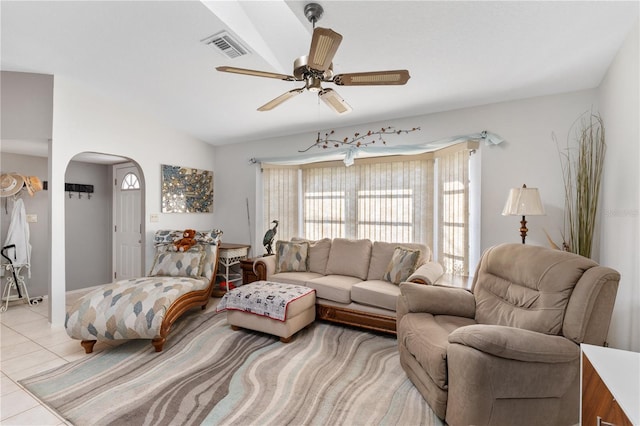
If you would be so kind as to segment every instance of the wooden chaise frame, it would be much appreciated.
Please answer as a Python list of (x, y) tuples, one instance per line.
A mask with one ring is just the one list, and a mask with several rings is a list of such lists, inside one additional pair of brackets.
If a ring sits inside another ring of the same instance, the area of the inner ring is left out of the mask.
[[(173, 302), (168, 308), (166, 312), (160, 328), (159, 335), (151, 340), (156, 352), (162, 352), (168, 334), (174, 322), (187, 311), (198, 306), (205, 310), (211, 297), (215, 285), (219, 259), (219, 246), (222, 242), (218, 241), (217, 245), (215, 262), (212, 273), (212, 277), (207, 288), (202, 290), (197, 290), (184, 294)], [(87, 354), (92, 353), (96, 340), (82, 340), (81, 344)]]

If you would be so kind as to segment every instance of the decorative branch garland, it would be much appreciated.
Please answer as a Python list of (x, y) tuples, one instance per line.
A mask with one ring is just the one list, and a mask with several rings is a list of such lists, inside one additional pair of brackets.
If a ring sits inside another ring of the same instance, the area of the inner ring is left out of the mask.
[(324, 135), (322, 139), (319, 131), (316, 141), (310, 146), (304, 150), (299, 150), (298, 152), (304, 153), (315, 147), (324, 149), (331, 148), (338, 148), (346, 146), (352, 146), (359, 147), (368, 146), (377, 143), (375, 139), (368, 141), (364, 140), (369, 137), (378, 136), (377, 141), (381, 141), (383, 145), (387, 144), (382, 135), (399, 134), (405, 133), (405, 134), (419, 130), (421, 130), (420, 127), (415, 127), (411, 129), (403, 130), (395, 130), (390, 126), (376, 131), (369, 130), (367, 133), (363, 134), (356, 132), (352, 138), (346, 137), (342, 140), (332, 139), (332, 135), (336, 132), (332, 130)]

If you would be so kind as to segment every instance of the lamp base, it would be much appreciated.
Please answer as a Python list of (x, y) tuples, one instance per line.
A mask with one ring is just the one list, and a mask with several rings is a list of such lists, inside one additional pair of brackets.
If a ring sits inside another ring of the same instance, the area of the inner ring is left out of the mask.
[(525, 217), (523, 214), (522, 219), (520, 223), (521, 225), (520, 229), (520, 233), (522, 240), (522, 244), (525, 244), (525, 240), (528, 230), (528, 229), (526, 226), (527, 220), (526, 222)]

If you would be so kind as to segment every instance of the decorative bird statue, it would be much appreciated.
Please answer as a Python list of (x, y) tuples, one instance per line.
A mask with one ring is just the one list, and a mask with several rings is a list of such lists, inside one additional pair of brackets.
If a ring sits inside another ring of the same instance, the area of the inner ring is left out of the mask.
[(269, 255), (273, 254), (272, 248), (272, 244), (275, 238), (277, 231), (277, 229), (279, 222), (278, 220), (274, 220), (271, 222), (275, 224), (272, 229), (267, 230), (264, 236), (263, 240), (263, 244), (265, 248), (267, 251), (267, 255)]

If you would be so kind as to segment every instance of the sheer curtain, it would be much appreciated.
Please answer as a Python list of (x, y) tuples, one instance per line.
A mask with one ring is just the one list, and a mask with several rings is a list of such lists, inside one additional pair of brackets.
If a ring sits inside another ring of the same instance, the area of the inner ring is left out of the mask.
[(467, 144), (463, 144), (441, 150), (436, 152), (438, 183), (438, 221), (437, 228), (438, 236), (437, 247), (438, 259), (447, 272), (457, 275), (469, 275), (469, 251), (470, 247), (469, 228), (469, 156), (475, 146)]
[(293, 237), (299, 236), (297, 219), (299, 210), (298, 194), (299, 190), (298, 177), (299, 171), (299, 167), (281, 166), (273, 166), (263, 165), (263, 229), (266, 230), (273, 227), (272, 220), (279, 220), (276, 238), (276, 240), (288, 240)]

